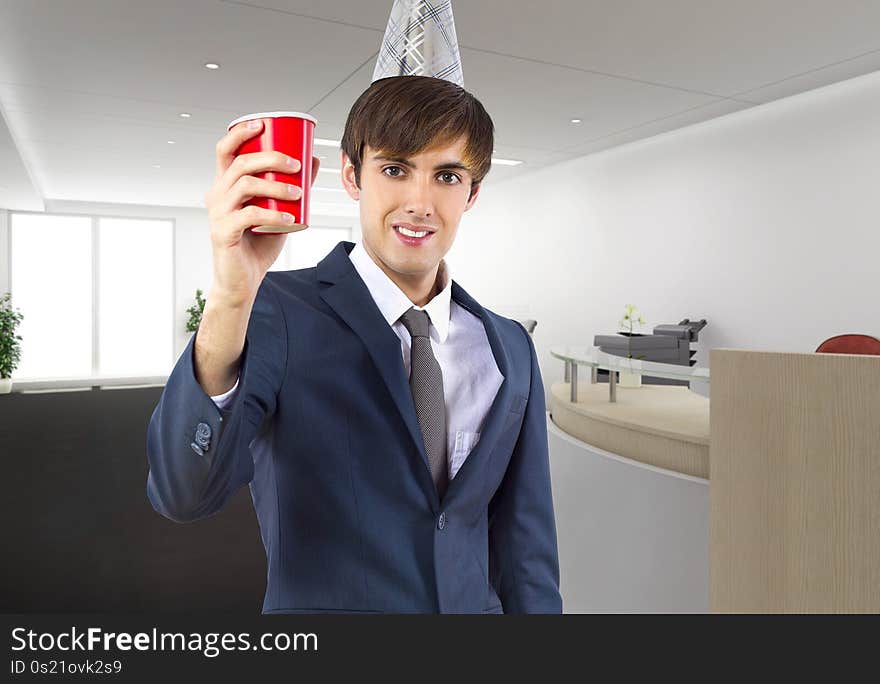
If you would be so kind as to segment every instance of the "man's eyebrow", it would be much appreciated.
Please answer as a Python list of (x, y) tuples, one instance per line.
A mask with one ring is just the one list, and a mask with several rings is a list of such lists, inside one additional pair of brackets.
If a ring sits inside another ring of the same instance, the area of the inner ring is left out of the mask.
[[(399, 157), (380, 155), (378, 154), (373, 156), (373, 161), (385, 161), (397, 163), (411, 167), (415, 166), (410, 159)], [(457, 169), (470, 172), (470, 168), (461, 162), (457, 161), (450, 161), (438, 165), (434, 167), (434, 171), (445, 169)]]

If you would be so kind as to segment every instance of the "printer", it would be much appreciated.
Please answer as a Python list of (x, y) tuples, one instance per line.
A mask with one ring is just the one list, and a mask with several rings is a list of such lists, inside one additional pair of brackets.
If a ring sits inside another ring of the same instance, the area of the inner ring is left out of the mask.
[[(633, 359), (689, 366), (693, 366), (697, 362), (692, 358), (697, 352), (690, 347), (692, 342), (697, 342), (699, 333), (707, 323), (706, 319), (695, 321), (685, 318), (677, 324), (663, 324), (654, 327), (652, 334), (622, 332), (611, 335), (595, 335), (593, 344), (603, 352), (624, 357), (631, 355)], [(673, 385), (689, 385), (689, 381), (642, 376), (642, 384)], [(608, 370), (598, 370), (599, 381), (608, 381)]]

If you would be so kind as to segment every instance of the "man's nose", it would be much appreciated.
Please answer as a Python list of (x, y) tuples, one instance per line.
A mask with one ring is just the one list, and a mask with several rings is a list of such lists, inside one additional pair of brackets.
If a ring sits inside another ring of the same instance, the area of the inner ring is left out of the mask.
[(433, 198), (434, 189), (431, 183), (431, 178), (417, 177), (408, 185), (404, 208), (410, 214), (427, 217), (433, 214), (434, 196)]

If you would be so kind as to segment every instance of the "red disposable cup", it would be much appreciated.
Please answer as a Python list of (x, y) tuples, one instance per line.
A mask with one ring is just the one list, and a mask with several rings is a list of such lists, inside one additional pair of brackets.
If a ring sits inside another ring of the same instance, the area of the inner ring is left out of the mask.
[(234, 126), (245, 126), (247, 121), (259, 119), (263, 121), (263, 129), (261, 133), (246, 140), (236, 151), (236, 155), (264, 151), (279, 151), (300, 161), (301, 165), (299, 172), (289, 174), (271, 170), (252, 174), (256, 177), (299, 186), (303, 190), (299, 200), (286, 200), (256, 196), (245, 202), (244, 206), (253, 205), (268, 209), (292, 214), (295, 219), (293, 224), (265, 224), (250, 226), (251, 232), (259, 234), (289, 233), (305, 229), (309, 224), (309, 215), (314, 131), (317, 121), (313, 116), (298, 112), (283, 111), (255, 113), (237, 118), (228, 125), (227, 130), (231, 130)]

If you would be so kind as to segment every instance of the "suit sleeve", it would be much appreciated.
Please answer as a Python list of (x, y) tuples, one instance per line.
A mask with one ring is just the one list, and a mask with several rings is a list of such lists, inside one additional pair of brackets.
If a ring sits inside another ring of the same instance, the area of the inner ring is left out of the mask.
[(562, 613), (562, 601), (559, 589), (559, 568), (555, 520), (551, 488), (544, 389), (535, 349), (530, 336), (523, 330), (529, 345), (531, 361), (531, 376), (529, 396), (521, 429), (503, 480), (489, 504), (489, 561), (491, 582), (501, 600), (505, 613)]
[(149, 466), (147, 497), (156, 511), (175, 522), (188, 522), (204, 518), (221, 510), (234, 492), (254, 478), (254, 465), (249, 446), (264, 421), (274, 415), (278, 394), (286, 369), (288, 347), (286, 322), (273, 289), (275, 285), (264, 277), (251, 310), (239, 374), (239, 387), (228, 406), (218, 407), (197, 382), (194, 371), (194, 344), (197, 334), (193, 335), (170, 375), (147, 428), (147, 451)]

